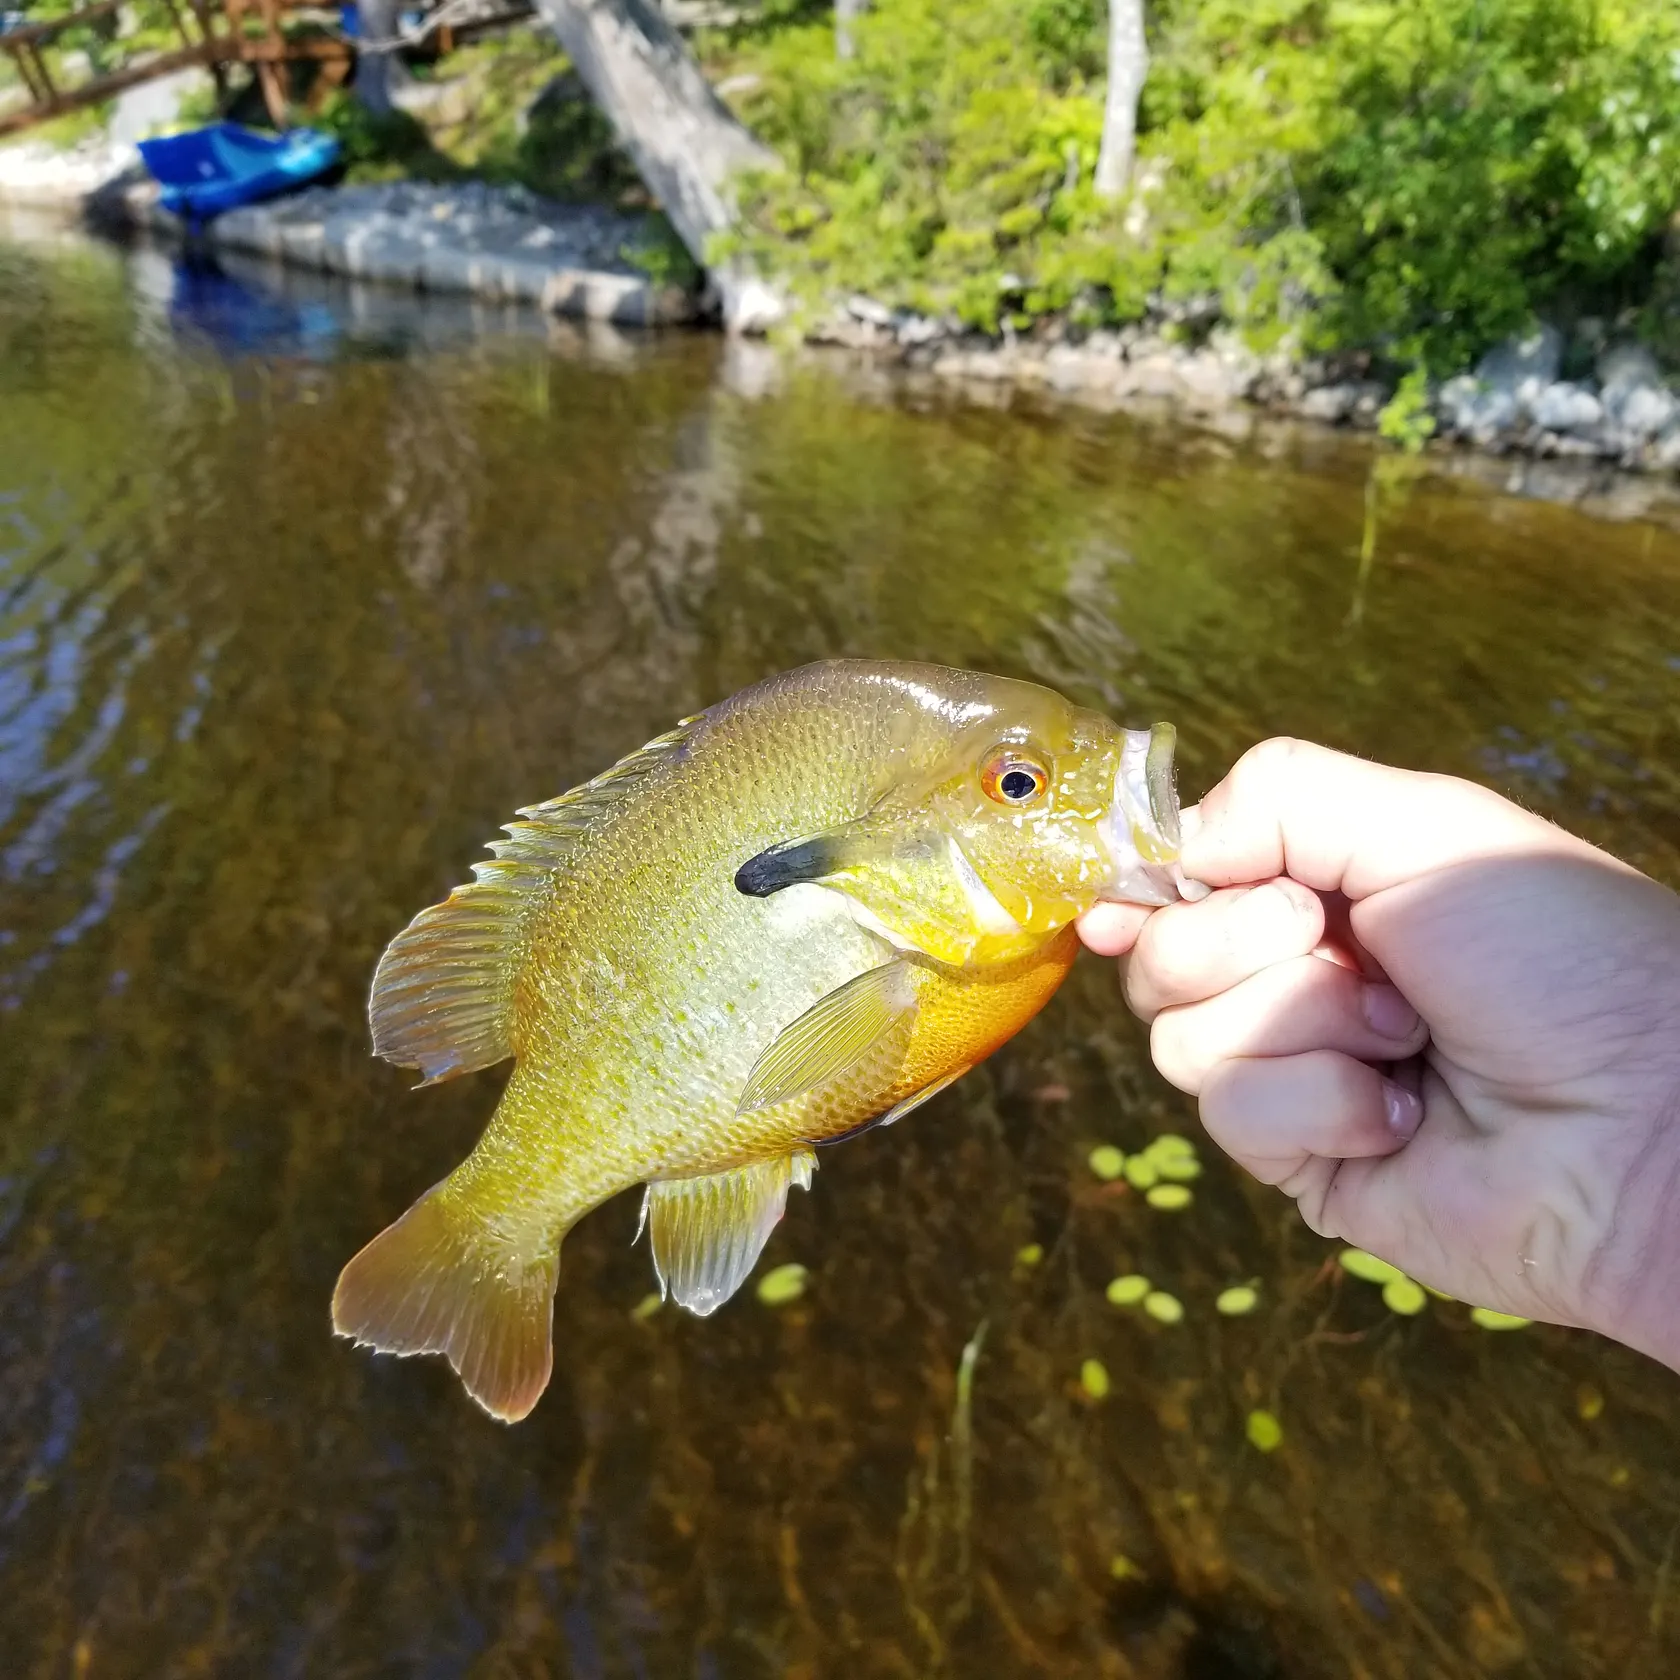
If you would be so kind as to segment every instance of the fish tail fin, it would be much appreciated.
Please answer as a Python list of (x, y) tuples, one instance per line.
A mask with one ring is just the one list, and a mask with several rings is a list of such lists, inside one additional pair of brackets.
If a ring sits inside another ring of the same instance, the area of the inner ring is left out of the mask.
[(444, 1353), (476, 1403), (501, 1421), (513, 1423), (527, 1416), (547, 1386), (552, 1368), (552, 1305), (559, 1272), (559, 1233), (549, 1232), (528, 1241), (478, 1214), (447, 1178), (368, 1244), (342, 1270), (332, 1298), (334, 1332), (378, 1351), (401, 1355)]

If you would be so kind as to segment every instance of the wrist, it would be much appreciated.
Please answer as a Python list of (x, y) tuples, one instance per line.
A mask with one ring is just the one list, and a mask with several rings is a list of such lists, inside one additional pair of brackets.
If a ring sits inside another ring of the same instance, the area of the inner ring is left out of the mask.
[(1590, 1267), (1582, 1322), (1680, 1372), (1680, 1080), (1678, 1076), (1653, 1106), (1648, 1135), (1626, 1171), (1608, 1231)]

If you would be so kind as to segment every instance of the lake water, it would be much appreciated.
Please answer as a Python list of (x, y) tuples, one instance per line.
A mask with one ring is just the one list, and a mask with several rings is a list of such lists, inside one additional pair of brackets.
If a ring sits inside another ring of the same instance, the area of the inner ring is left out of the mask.
[[(712, 1320), (637, 1311), (653, 1281), (627, 1196), (567, 1238), (550, 1393), (517, 1429), (487, 1421), (440, 1362), (378, 1360), (330, 1337), (326, 1303), (342, 1261), (462, 1156), (494, 1105), (499, 1073), (427, 1090), (369, 1056), (363, 1004), (374, 960), (408, 916), (458, 883), (512, 808), (556, 794), (690, 712), (767, 673), (830, 653), (932, 659), (1038, 678), (1134, 723), (1175, 719), (1188, 797), (1252, 741), (1280, 730), (1487, 781), (1680, 883), (1680, 536), (1672, 525), (1507, 496), (1436, 470), (1373, 469), (1363, 443), (958, 403), (689, 336), (632, 339), (477, 310), (199, 274), (81, 242), (0, 243), (0, 1669), (6, 1676), (989, 1677), (1671, 1676), (1680, 1670), (1680, 1378), (1582, 1333), (1477, 1330), (1457, 1303), (1398, 1319), (1277, 1198), (1207, 1151), (1191, 1208), (1168, 1214), (1091, 1175), (1090, 1150), (1195, 1128), (1192, 1107), (1154, 1077), (1107, 965), (1088, 959), (1029, 1031), (906, 1124), (833, 1150), (765, 1256), (811, 1268), (805, 1296), (778, 1309), (745, 1292)], [(1108, 1305), (1105, 1282), (1136, 1270), (1184, 1301), (1177, 1326)], [(1262, 1454), (1244, 1432), (1253, 1410), (1275, 1413), (1283, 1444)], [(1253, 1280), (1258, 1311), (1220, 1318), (1214, 1295)], [(1094, 1358), (1112, 1382), (1099, 1403), (1079, 1383)], [(984, 1324), (965, 1405), (957, 1366)]]

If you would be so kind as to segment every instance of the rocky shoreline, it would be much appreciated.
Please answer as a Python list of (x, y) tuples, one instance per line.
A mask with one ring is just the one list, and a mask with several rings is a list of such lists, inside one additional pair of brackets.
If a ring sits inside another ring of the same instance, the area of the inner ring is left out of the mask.
[[(515, 186), (394, 184), (322, 187), (228, 213), (192, 235), (214, 249), (261, 254), (299, 267), (415, 290), (531, 304), (553, 313), (638, 326), (690, 323), (706, 317), (705, 300), (692, 290), (655, 279), (657, 259), (639, 267), (632, 258), (657, 240), (647, 220), (595, 207), (554, 204)], [(855, 295), (802, 333), (806, 344), (847, 351), (913, 378), (972, 393), (1023, 390), (1101, 409), (1150, 408), (1202, 419), (1256, 413), (1354, 430), (1374, 431), (1395, 387), (1371, 375), (1369, 358), (1261, 356), (1195, 306), (1165, 307), (1143, 324), (1084, 332), (1057, 320), (995, 338)], [(1488, 455), (1558, 463), (1562, 486), (1582, 481), (1581, 468), (1667, 476), (1680, 473), (1680, 396), (1647, 348), (1592, 330), (1571, 342), (1550, 325), (1491, 349), (1473, 370), (1431, 387), (1426, 401), (1435, 441)], [(133, 149), (101, 142), (63, 153), (37, 146), (0, 148), (0, 201), (43, 205), (182, 241), (189, 231), (158, 204), (156, 189), (135, 166)]]
[(681, 324), (698, 318), (701, 301), (691, 289), (657, 280), (663, 236), (651, 218), (544, 200), (518, 186), (500, 187), (473, 181), (443, 186), (414, 182), (316, 187), (224, 214), (193, 230), (161, 206), (157, 187), (139, 166), (134, 148), (101, 143), (58, 153), (32, 146), (0, 148), (0, 201), (58, 210), (108, 228), (139, 229), (177, 244), (193, 238), (210, 250), (262, 254), (295, 266), (418, 291), (466, 294), (491, 302), (525, 302), (556, 314), (633, 326)]
[[(1374, 431), (1395, 387), (1368, 376), (1365, 358), (1301, 359), (1257, 356), (1235, 333), (1217, 327), (1191, 343), (1183, 323), (1163, 316), (1148, 324), (1079, 334), (1063, 328), (997, 340), (856, 296), (806, 335), (811, 342), (862, 353), (943, 383), (1024, 387), (1101, 408), (1160, 404), (1199, 418), (1244, 408), (1321, 424)], [(1629, 342), (1567, 343), (1559, 329), (1546, 325), (1489, 350), (1473, 370), (1431, 387), (1427, 401), (1435, 438), (1493, 455), (1580, 462), (1635, 473), (1680, 473), (1680, 397), (1647, 347)], [(1561, 378), (1566, 357), (1591, 369), (1573, 380)]]

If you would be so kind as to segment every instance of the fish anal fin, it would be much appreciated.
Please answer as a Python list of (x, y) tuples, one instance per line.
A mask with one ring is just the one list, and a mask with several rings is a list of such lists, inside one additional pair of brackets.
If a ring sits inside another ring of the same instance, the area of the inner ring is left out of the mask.
[(808, 1189), (816, 1159), (809, 1149), (795, 1149), (791, 1154), (710, 1175), (648, 1184), (641, 1217), (649, 1232), (660, 1289), (697, 1316), (708, 1316), (732, 1296), (750, 1274), (783, 1211), (790, 1183)]
[(386, 949), (376, 971), (368, 1008), (376, 1055), (399, 1065), (419, 1068), (427, 1085), (492, 1065), (514, 1053), (514, 989), (526, 949), (529, 920), (581, 838), (612, 818), (657, 768), (686, 747), (699, 718), (689, 718), (585, 784), (547, 803), (525, 808), (504, 828), (508, 838), (490, 844), (495, 859), (474, 865), (475, 882), (456, 888), (445, 902), (422, 911)]
[(844, 1073), (896, 1029), (912, 1020), (917, 1003), (910, 963), (899, 959), (858, 975), (821, 999), (784, 1029), (754, 1063), (738, 1102), (739, 1113), (747, 1114), (786, 1102)]
[(475, 1401), (492, 1416), (510, 1424), (528, 1415), (546, 1387), (552, 1370), (552, 1303), (558, 1276), (558, 1238), (551, 1237), (523, 1246), (472, 1213), (445, 1180), (360, 1251), (342, 1270), (332, 1300), (334, 1332), (378, 1351), (399, 1355), (444, 1354)]

